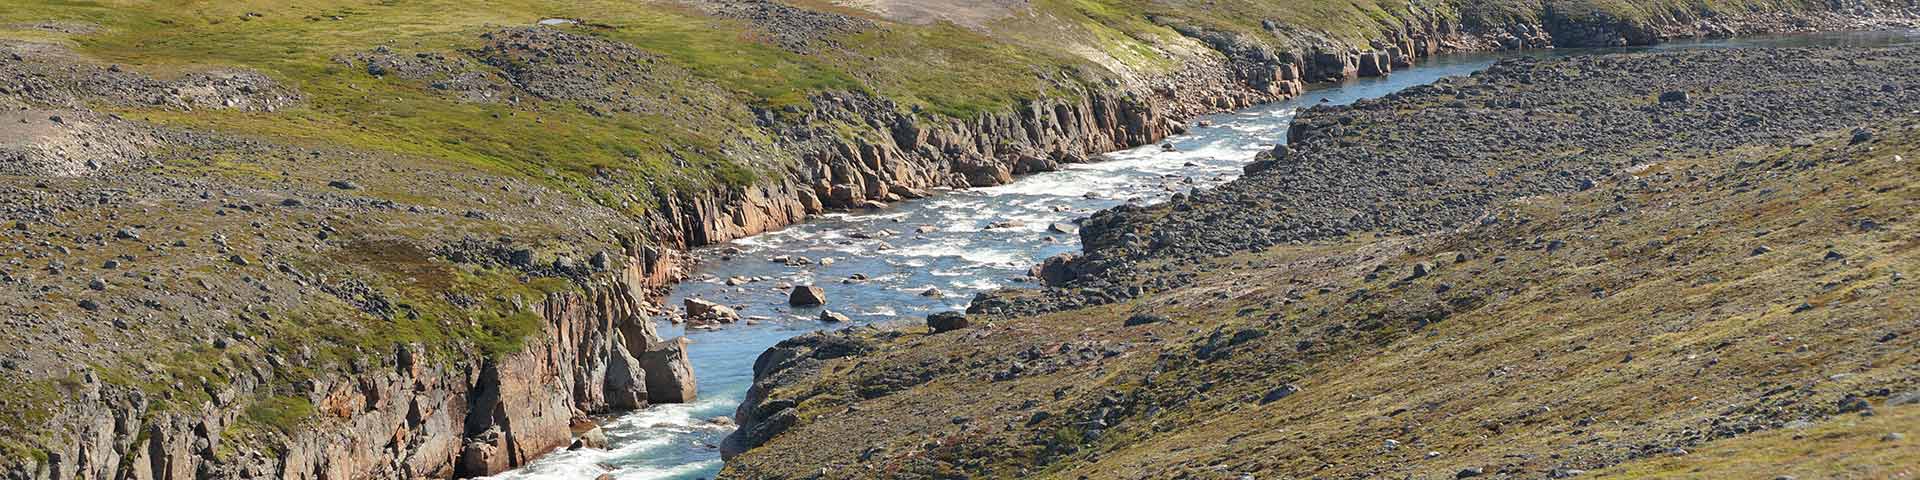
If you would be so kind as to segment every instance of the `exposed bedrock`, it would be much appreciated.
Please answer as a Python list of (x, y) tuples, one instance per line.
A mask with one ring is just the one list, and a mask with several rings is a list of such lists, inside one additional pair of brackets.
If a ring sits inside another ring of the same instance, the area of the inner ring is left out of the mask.
[[(9, 478), (122, 478), (126, 479), (279, 478), (298, 479), (460, 477), (491, 474), (522, 465), (573, 440), (575, 424), (594, 414), (637, 408), (650, 403), (691, 401), (694, 393), (683, 338), (661, 339), (644, 309), (647, 290), (664, 284), (672, 260), (633, 252), (621, 273), (596, 279), (582, 292), (555, 292), (528, 308), (542, 319), (543, 332), (520, 350), (491, 358), (472, 354), (440, 358), (415, 346), (361, 358), (351, 374), (320, 376), (304, 383), (295, 395), (313, 406), (314, 427), (294, 432), (285, 451), (267, 452), (221, 448), (222, 434), (249, 412), (235, 407), (244, 399), (266, 396), (259, 380), (298, 366), (263, 349), (252, 371), (238, 373), (231, 384), (208, 392), (213, 401), (184, 407), (106, 387), (99, 378), (86, 377), (85, 395), (70, 400), (62, 415), (98, 419), (69, 434), (77, 440), (30, 470), (10, 472)], [(235, 341), (228, 349), (262, 348), (249, 342)]]

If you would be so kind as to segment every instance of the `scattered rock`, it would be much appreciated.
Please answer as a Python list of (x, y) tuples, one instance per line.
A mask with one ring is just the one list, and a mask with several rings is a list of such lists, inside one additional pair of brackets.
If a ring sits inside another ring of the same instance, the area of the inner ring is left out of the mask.
[(823, 310), (818, 317), (819, 321), (830, 323), (843, 323), (850, 322), (850, 319), (845, 315), (829, 310)]
[(733, 323), (740, 320), (740, 316), (737, 311), (728, 306), (696, 298), (688, 298), (683, 301), (683, 305), (686, 310), (689, 321), (696, 324)]
[(1855, 145), (1872, 141), (1874, 135), (1872, 131), (1865, 128), (1856, 128), (1851, 133), (1850, 144)]
[(964, 313), (948, 311), (934, 314), (927, 317), (926, 322), (935, 334), (966, 328), (970, 325), (967, 317)]
[(1139, 313), (1130, 316), (1124, 321), (1123, 326), (1129, 327), (1156, 323), (1160, 323), (1169, 321), (1166, 317), (1158, 315), (1146, 313)]
[(1283, 399), (1299, 391), (1298, 387), (1292, 384), (1287, 384), (1267, 391), (1260, 399), (1259, 404), (1264, 405)]
[(790, 293), (788, 302), (790, 306), (817, 306), (824, 305), (826, 302), (824, 290), (816, 286), (795, 286)]

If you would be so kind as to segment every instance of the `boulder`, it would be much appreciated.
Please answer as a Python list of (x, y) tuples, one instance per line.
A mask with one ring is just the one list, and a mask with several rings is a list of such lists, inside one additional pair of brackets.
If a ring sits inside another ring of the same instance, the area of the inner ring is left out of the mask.
[(934, 314), (927, 317), (926, 321), (928, 326), (932, 329), (933, 333), (941, 333), (966, 328), (970, 325), (965, 313), (948, 311)]
[(1260, 400), (1261, 405), (1269, 404), (1292, 395), (1300, 390), (1298, 387), (1292, 384), (1286, 384), (1273, 389), (1265, 393)]
[(598, 449), (606, 449), (609, 444), (609, 440), (603, 428), (599, 426), (594, 426), (579, 435), (578, 440), (584, 447)]
[(1065, 223), (1058, 222), (1049, 224), (1048, 229), (1049, 232), (1061, 234), (1077, 234), (1079, 229), (1077, 226), (1070, 223)]
[(1072, 262), (1078, 258), (1074, 253), (1063, 253), (1046, 259), (1042, 264), (1031, 269), (1029, 274), (1039, 279), (1047, 285), (1060, 285), (1072, 280), (1075, 276), (1071, 268)]
[(697, 324), (702, 323), (733, 323), (739, 321), (740, 317), (737, 311), (728, 306), (700, 299), (688, 298), (683, 303), (687, 311), (687, 316), (689, 321)]
[(684, 336), (649, 345), (646, 352), (640, 356), (639, 361), (643, 368), (647, 395), (649, 403), (689, 403), (695, 400), (697, 395), (697, 385), (687, 354), (688, 341)]
[(828, 310), (823, 310), (818, 317), (819, 321), (830, 323), (843, 323), (851, 321), (848, 317), (842, 314)]
[(789, 300), (789, 306), (818, 306), (826, 304), (824, 290), (819, 287), (809, 285), (807, 286), (795, 286), (790, 293)]
[(1124, 321), (1124, 326), (1130, 327), (1135, 326), (1167, 322), (1168, 318), (1158, 315), (1143, 313), (1132, 315)]

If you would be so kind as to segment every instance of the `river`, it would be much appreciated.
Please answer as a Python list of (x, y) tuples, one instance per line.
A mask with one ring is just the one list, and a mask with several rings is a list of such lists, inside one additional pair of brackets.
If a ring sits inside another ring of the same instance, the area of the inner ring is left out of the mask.
[[(1052, 255), (1078, 250), (1078, 235), (1051, 232), (1048, 227), (1128, 202), (1160, 202), (1174, 193), (1216, 185), (1233, 179), (1257, 153), (1283, 141), (1296, 111), (1321, 103), (1344, 104), (1479, 70), (1506, 56), (1593, 53), (1589, 51), (1544, 51), (1440, 56), (1386, 77), (1358, 79), (1321, 87), (1290, 100), (1194, 119), (1191, 132), (1168, 139), (1173, 151), (1154, 145), (1102, 155), (1098, 162), (1063, 166), (1061, 170), (1027, 176), (1005, 186), (943, 192), (932, 198), (903, 202), (881, 210), (821, 215), (801, 225), (694, 251), (700, 260), (690, 279), (672, 290), (668, 306), (694, 297), (742, 307), (741, 315), (755, 320), (714, 330), (688, 330), (679, 325), (660, 324), (664, 336), (686, 334), (693, 342), (690, 355), (699, 383), (699, 400), (692, 404), (655, 406), (604, 421), (611, 448), (555, 452), (524, 468), (492, 477), (503, 480), (590, 479), (607, 472), (622, 480), (712, 478), (723, 466), (716, 446), (733, 427), (709, 420), (731, 414), (750, 386), (754, 358), (779, 341), (813, 331), (887, 322), (918, 323), (927, 313), (964, 309), (974, 293), (1021, 284), (1029, 267)], [(1920, 31), (1787, 36), (1670, 43), (1649, 49), (1891, 44), (1920, 42)], [(830, 309), (851, 318), (851, 324), (818, 322), (820, 308), (790, 308), (782, 285), (822, 286)], [(783, 255), (807, 257), (812, 263), (795, 267), (769, 259)], [(753, 280), (734, 287), (726, 284), (734, 276)], [(845, 281), (856, 275), (866, 276), (865, 281)]]

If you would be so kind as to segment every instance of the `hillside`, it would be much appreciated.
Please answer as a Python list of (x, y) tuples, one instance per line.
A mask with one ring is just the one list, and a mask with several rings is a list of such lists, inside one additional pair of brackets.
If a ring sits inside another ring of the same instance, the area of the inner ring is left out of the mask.
[[(1913, 46), (1888, 49), (1721, 50), (1506, 60), (1481, 73), (1371, 101), (1303, 112), (1288, 147), (1235, 182), (1153, 207), (1125, 207), (1095, 216), (1086, 229), (1088, 256), (1064, 264), (1053, 288), (976, 297), (967, 328), (938, 334), (925, 330), (855, 330), (792, 339), (761, 357), (753, 399), (741, 408), (743, 450), (729, 462), (726, 478), (1265, 478), (1474, 477), (1899, 478), (1919, 463), (1909, 421), (1920, 409), (1913, 272), (1920, 127)], [(1814, 73), (1821, 80), (1795, 80), (1783, 72)]]
[(0, 8), (0, 300), (7, 332), (0, 340), (0, 432), (0, 466), (10, 478), (258, 478), (466, 477), (500, 472), (570, 443), (595, 415), (697, 398), (683, 340), (663, 338), (653, 328), (657, 293), (683, 273), (682, 249), (752, 235), (831, 210), (870, 208), (947, 189), (991, 185), (1179, 133), (1190, 116), (1294, 96), (1314, 82), (1386, 73), (1452, 51), (1640, 43), (1681, 36), (1843, 29), (1909, 22), (1917, 13), (1906, 3), (1592, 1), (1421, 3), (1391, 1), (874, 1), (506, 2), (388, 1), (75, 2), (15, 0)]

